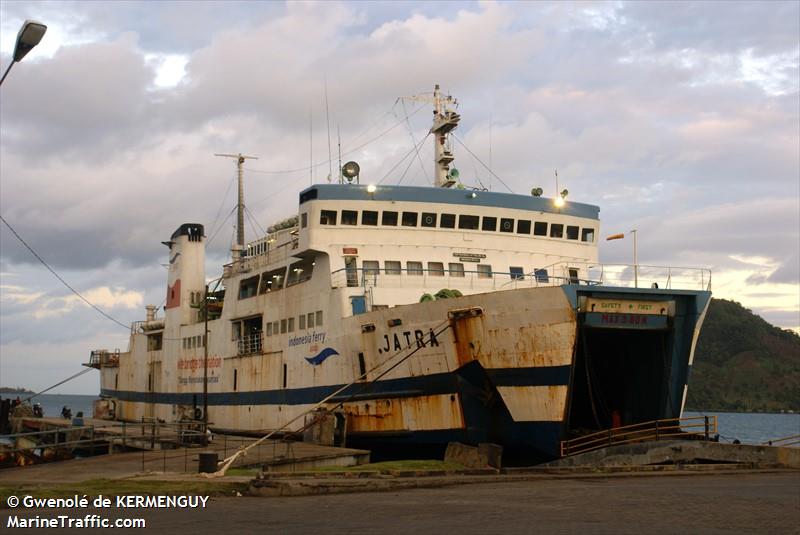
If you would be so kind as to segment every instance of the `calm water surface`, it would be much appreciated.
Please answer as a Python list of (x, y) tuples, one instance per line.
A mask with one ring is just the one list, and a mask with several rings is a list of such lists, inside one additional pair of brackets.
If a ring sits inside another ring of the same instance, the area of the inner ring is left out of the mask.
[(775, 414), (753, 413), (705, 412), (696, 412), (684, 411), (684, 417), (717, 415), (718, 432), (722, 441), (731, 442), (736, 439), (745, 444), (761, 444), (767, 441), (800, 434), (800, 414)]
[[(59, 417), (64, 406), (70, 407), (73, 417), (81, 410), (85, 417), (91, 417), (93, 412), (93, 401), (99, 396), (87, 395), (71, 395), (49, 394), (42, 394), (32, 399), (31, 403), (37, 402), (41, 404), (46, 417)], [(9, 397), (14, 400), (18, 394), (3, 394), (3, 398)], [(32, 394), (19, 394), (21, 400), (24, 400)]]

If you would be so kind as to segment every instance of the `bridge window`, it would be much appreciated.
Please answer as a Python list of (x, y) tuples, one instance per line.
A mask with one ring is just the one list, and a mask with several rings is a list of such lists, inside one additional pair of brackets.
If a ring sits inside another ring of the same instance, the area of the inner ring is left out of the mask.
[(290, 264), (287, 279), (287, 286), (289, 286), (310, 280), (313, 274), (314, 264), (313, 259), (306, 259)]
[(517, 234), (530, 234), (531, 230), (531, 220), (517, 220)]
[(509, 233), (514, 231), (514, 219), (502, 218), (500, 225), (500, 231)]
[(313, 328), (315, 324), (314, 321), (314, 314), (313, 312), (307, 314), (307, 327), (309, 328)]
[(320, 328), (323, 324), (323, 313), (320, 309), (320, 311), (316, 311), (316, 325)]
[(477, 270), (478, 278), (492, 278), (492, 270), (491, 265), (477, 264)]
[(346, 225), (357, 225), (358, 217), (358, 212), (351, 210), (342, 210), (341, 219), (341, 224)]
[(461, 229), (475, 230), (479, 228), (479, 217), (472, 215), (460, 215), (458, 228)]
[(294, 331), (294, 326), (295, 318), (293, 317), (289, 317), (288, 320), (287, 331), (290, 333)]
[(273, 324), (272, 322), (268, 322), (266, 325), (266, 336), (270, 337), (271, 336), (273, 335)]
[(407, 271), (408, 275), (417, 276), (421, 276), (423, 273), (423, 267), (422, 262), (408, 261), (406, 265), (407, 267)]
[(239, 299), (245, 299), (256, 295), (259, 283), (259, 277), (258, 275), (245, 279), (240, 282)]
[(524, 271), (522, 267), (510, 267), (509, 270), (511, 279), (514, 280), (523, 280), (524, 278)]
[(302, 314), (298, 316), (298, 330), (302, 330), (306, 329), (306, 318), (305, 314)]
[(442, 262), (428, 262), (428, 267), (429, 275), (434, 276), (444, 276), (444, 268)]
[(378, 222), (378, 211), (372, 211), (364, 210), (361, 215), (361, 219), (362, 225), (377, 226)]
[(417, 225), (418, 214), (415, 212), (402, 212), (402, 226), (416, 227)]
[(382, 216), (382, 225), (389, 226), (397, 226), (398, 220), (398, 213), (394, 211), (383, 211)]
[(389, 275), (401, 275), (401, 261), (394, 261), (388, 260), (384, 262), (385, 269), (385, 273)]
[(441, 214), (440, 219), (440, 228), (455, 228), (455, 224), (456, 218), (455, 214)]
[(482, 220), (481, 230), (486, 231), (496, 231), (497, 225), (497, 217), (492, 217), (484, 216)]
[(464, 270), (464, 265), (461, 263), (449, 263), (448, 267), (449, 269), (449, 275), (452, 277), (465, 277)]
[(262, 274), (260, 287), (259, 288), (259, 293), (262, 294), (273, 291), (282, 289), (284, 287), (285, 279), (285, 272), (286, 268), (280, 268), (280, 269), (269, 271)]
[(541, 236), (547, 236), (547, 232), (548, 224), (547, 222), (541, 222), (537, 221), (534, 225), (534, 235)]
[(591, 244), (594, 240), (594, 229), (592, 228), (583, 228), (582, 230), (581, 241), (586, 242), (590, 242)]
[(563, 229), (564, 225), (562, 224), (552, 224), (551, 226), (550, 233), (550, 237), (557, 238), (563, 238)]
[(569, 225), (566, 229), (567, 233), (567, 239), (574, 240), (578, 240), (579, 234), (579, 227), (577, 226), (573, 226)]
[(433, 213), (422, 213), (421, 226), (426, 227), (436, 227), (437, 214)]
[(320, 217), (320, 225), (336, 225), (337, 215), (337, 211), (323, 210), (322, 209)]
[(545, 283), (549, 282), (549, 277), (547, 269), (536, 269), (534, 272), (535, 278), (537, 282), (540, 282)]
[(307, 217), (307, 213), (302, 213), (301, 216), (301, 228), (306, 228), (307, 226), (307, 222), (308, 218)]
[(287, 320), (285, 319), (281, 319), (280, 322), (280, 330), (281, 334), (282, 334), (286, 333), (287, 329)]

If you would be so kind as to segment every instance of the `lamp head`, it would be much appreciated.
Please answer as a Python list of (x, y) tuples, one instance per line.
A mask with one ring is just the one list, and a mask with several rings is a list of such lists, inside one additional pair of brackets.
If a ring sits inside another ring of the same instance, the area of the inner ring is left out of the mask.
[(21, 27), (17, 37), (13, 58), (13, 62), (19, 62), (39, 43), (47, 30), (47, 26), (36, 21), (30, 20), (26, 20)]

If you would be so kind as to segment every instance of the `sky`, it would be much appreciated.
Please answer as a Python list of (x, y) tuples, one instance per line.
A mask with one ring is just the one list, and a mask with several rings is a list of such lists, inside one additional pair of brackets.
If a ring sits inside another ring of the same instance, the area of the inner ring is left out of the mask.
[[(164, 304), (167, 250), (161, 243), (183, 222), (204, 223), (208, 239), (207, 276), (218, 277), (234, 237), (235, 162), (214, 153), (242, 153), (259, 157), (244, 165), (248, 239), (256, 239), (268, 225), (296, 213), (298, 191), (337, 173), (338, 142), (345, 160), (359, 161), (362, 182), (426, 186), (433, 181), (430, 106), (404, 97), (430, 93), (436, 83), (459, 100), (461, 120), (454, 149), (462, 183), (527, 195), (537, 185), (553, 196), (556, 172), (571, 201), (600, 205), (601, 236), (637, 229), (639, 263), (662, 266), (694, 266), (712, 269), (714, 296), (736, 300), (779, 327), (800, 330), (800, 4), (796, 2), (189, 2), (44, 2), (3, 0), (0, 4), (0, 68), (7, 69), (21, 22), (33, 18), (49, 26), (42, 43), (12, 69), (0, 91), (0, 214), (55, 272), (89, 301), (123, 324), (144, 318), (145, 304)], [(0, 385), (44, 389), (79, 371), (93, 348), (126, 348), (129, 331), (83, 303), (27, 250), (5, 225), (0, 225)], [(600, 258), (605, 263), (632, 263), (632, 239), (600, 242)], [(94, 370), (52, 392), (96, 394), (100, 387)]]

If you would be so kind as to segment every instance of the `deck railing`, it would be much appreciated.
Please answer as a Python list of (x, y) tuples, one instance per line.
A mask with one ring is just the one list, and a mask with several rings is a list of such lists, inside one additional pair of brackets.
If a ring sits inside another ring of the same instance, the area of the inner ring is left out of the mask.
[(96, 368), (107, 367), (114, 367), (119, 366), (120, 352), (118, 349), (113, 351), (105, 350), (93, 350), (90, 355), (90, 359), (88, 364), (85, 365)]
[(582, 276), (598, 285), (608, 286), (650, 288), (700, 290), (711, 291), (711, 269), (703, 268), (672, 266), (660, 266), (637, 264), (605, 264), (569, 261), (560, 261), (543, 268), (553, 275), (562, 278), (568, 278), (570, 270), (579, 269)]
[(389, 270), (381, 269), (359, 268), (357, 269), (341, 269), (331, 273), (331, 284), (332, 288), (353, 287), (370, 288), (374, 287), (395, 288), (426, 288), (438, 290), (444, 288), (467, 290), (498, 290), (545, 286), (558, 286), (572, 282), (578, 284), (592, 284), (592, 282), (575, 278), (573, 279), (541, 275), (537, 277), (533, 274), (524, 274), (492, 271), (492, 272), (436, 270), (424, 269), (397, 269)]
[(561, 442), (561, 456), (564, 457), (594, 450), (610, 446), (649, 441), (680, 438), (703, 438), (707, 440), (717, 433), (717, 416), (701, 416), (699, 417), (691, 417), (654, 420), (605, 430)]
[(634, 287), (638, 283), (639, 288), (711, 290), (711, 270), (704, 268), (690, 268), (663, 266), (616, 264), (595, 264), (567, 261), (549, 265), (529, 273), (512, 273), (508, 272), (467, 270), (462, 271), (400, 268), (387, 269), (363, 268), (343, 268), (331, 273), (331, 284), (332, 288), (352, 287), (415, 288), (475, 290), (483, 291), (568, 285)]
[(244, 336), (237, 340), (237, 345), (238, 355), (244, 355), (261, 353), (263, 345), (263, 332), (259, 331), (259, 332)]

